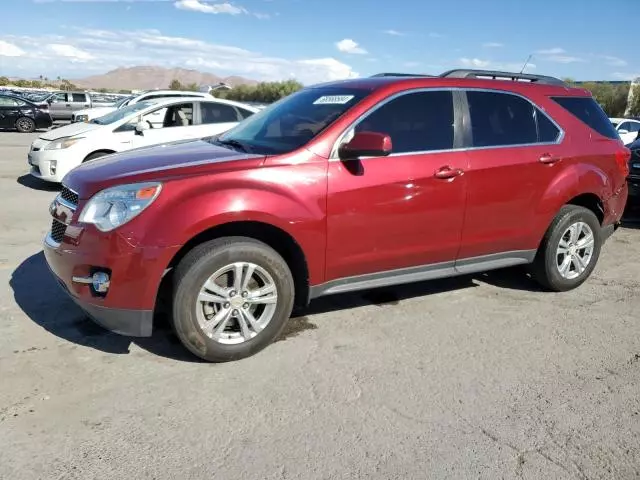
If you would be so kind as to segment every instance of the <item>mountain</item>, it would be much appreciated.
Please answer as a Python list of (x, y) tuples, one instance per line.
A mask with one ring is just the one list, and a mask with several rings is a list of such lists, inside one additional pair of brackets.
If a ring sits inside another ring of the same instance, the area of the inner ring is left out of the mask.
[(177, 68), (167, 68), (156, 66), (134, 66), (136, 67), (118, 68), (101, 75), (97, 75), (84, 78), (70, 80), (74, 84), (85, 89), (96, 89), (101, 88), (143, 90), (167, 88), (172, 80), (176, 79), (184, 85), (195, 83), (199, 85), (213, 85), (223, 82), (233, 86), (244, 84), (253, 85), (258, 83), (257, 81), (237, 76), (221, 77), (211, 73), (207, 73), (189, 69)]

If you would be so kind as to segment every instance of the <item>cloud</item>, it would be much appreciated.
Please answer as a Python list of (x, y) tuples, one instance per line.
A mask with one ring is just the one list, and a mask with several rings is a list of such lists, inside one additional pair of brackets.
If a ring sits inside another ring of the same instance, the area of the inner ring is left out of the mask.
[(54, 54), (54, 55), (78, 61), (83, 61), (90, 60), (94, 58), (91, 54), (72, 45), (66, 44), (51, 44), (46, 47)]
[[(458, 66), (469, 68), (483, 69), (512, 72), (519, 72), (522, 68), (523, 63), (511, 62), (499, 62), (474, 58), (467, 58), (463, 57), (458, 60)], [(528, 63), (524, 71), (536, 69), (536, 65), (532, 63)]]
[(600, 55), (599, 58), (603, 59), (607, 65), (617, 67), (623, 67), (628, 65), (628, 62), (618, 57), (606, 55)]
[(403, 66), (408, 68), (412, 68), (417, 67), (421, 65), (421, 62), (415, 61), (408, 61), (403, 63)]
[(173, 4), (177, 9), (188, 10), (205, 13), (216, 14), (228, 14), (235, 15), (248, 13), (246, 9), (231, 4), (227, 2), (218, 4), (206, 3), (200, 0), (178, 0)]
[(459, 59), (460, 63), (464, 66), (478, 68), (484, 68), (488, 67), (491, 63), (491, 62), (487, 60), (483, 60), (476, 58), (464, 58), (464, 57)]
[(19, 57), (25, 54), (24, 50), (13, 44), (6, 41), (0, 40), (0, 57), (4, 56), (5, 57)]
[(402, 32), (395, 30), (391, 29), (387, 29), (389, 30), (384, 30), (383, 33), (393, 36), (405, 36), (406, 34)]
[(559, 47), (554, 48), (538, 50), (534, 53), (544, 55), (558, 55), (566, 53), (565, 50)]
[(80, 78), (89, 74), (104, 73), (115, 68), (145, 65), (155, 65), (171, 68), (175, 67), (194, 68), (215, 73), (221, 76), (240, 75), (257, 80), (272, 81), (294, 78), (306, 84), (357, 77), (357, 73), (349, 65), (331, 57), (307, 58), (285, 58), (267, 55), (230, 45), (211, 43), (200, 39), (167, 35), (156, 29), (118, 31), (83, 28), (74, 28), (66, 35), (0, 35), (0, 55), (22, 56), (20, 64), (11, 65), (14, 70), (6, 73), (28, 76), (44, 74), (50, 77), (64, 75), (70, 78)]
[(640, 71), (634, 73), (624, 72), (615, 72), (611, 75), (614, 79), (630, 81), (636, 80), (640, 80)]
[(444, 35), (441, 34), (436, 32), (431, 32), (427, 35), (431, 38), (444, 38)]
[(347, 38), (340, 41), (335, 44), (338, 50), (344, 53), (353, 54), (367, 54), (368, 52), (352, 39)]
[(566, 64), (573, 63), (577, 63), (586, 62), (586, 60), (578, 57), (565, 55), (549, 55), (551, 56), (545, 57), (545, 59), (553, 62)]
[(486, 48), (500, 48), (504, 46), (504, 44), (497, 42), (487, 42), (482, 45), (482, 46)]

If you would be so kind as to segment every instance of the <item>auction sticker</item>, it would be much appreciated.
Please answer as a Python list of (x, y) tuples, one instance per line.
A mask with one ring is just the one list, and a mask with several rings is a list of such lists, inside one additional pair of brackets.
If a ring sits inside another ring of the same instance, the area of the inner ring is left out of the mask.
[(313, 104), (345, 104), (355, 97), (352, 95), (331, 95), (329, 96), (323, 96), (314, 101)]

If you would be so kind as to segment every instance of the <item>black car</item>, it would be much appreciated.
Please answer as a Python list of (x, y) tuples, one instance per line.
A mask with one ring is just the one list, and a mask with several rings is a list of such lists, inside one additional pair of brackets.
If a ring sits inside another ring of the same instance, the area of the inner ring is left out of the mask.
[(640, 197), (640, 137), (627, 146), (631, 151), (631, 157), (629, 163), (629, 170), (630, 172), (628, 177), (629, 195), (635, 197)]
[(48, 105), (38, 105), (23, 98), (9, 95), (0, 95), (0, 129), (14, 129), (20, 132), (27, 133), (32, 132), (38, 128), (48, 128), (52, 125), (53, 121), (48, 109)]

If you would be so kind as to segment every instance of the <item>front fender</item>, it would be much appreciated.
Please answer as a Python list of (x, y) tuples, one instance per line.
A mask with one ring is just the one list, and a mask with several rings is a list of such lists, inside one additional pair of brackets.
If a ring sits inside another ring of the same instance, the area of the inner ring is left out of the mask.
[(260, 222), (276, 227), (290, 235), (300, 246), (306, 258), (311, 282), (319, 282), (324, 274), (324, 259), (326, 247), (326, 164), (297, 165), (294, 174), (281, 168), (261, 168), (243, 173), (240, 179), (229, 174), (210, 175), (167, 182), (158, 198), (149, 209), (123, 227), (129, 226), (124, 233), (132, 244), (160, 247), (182, 246), (198, 235), (214, 227), (233, 222)]

